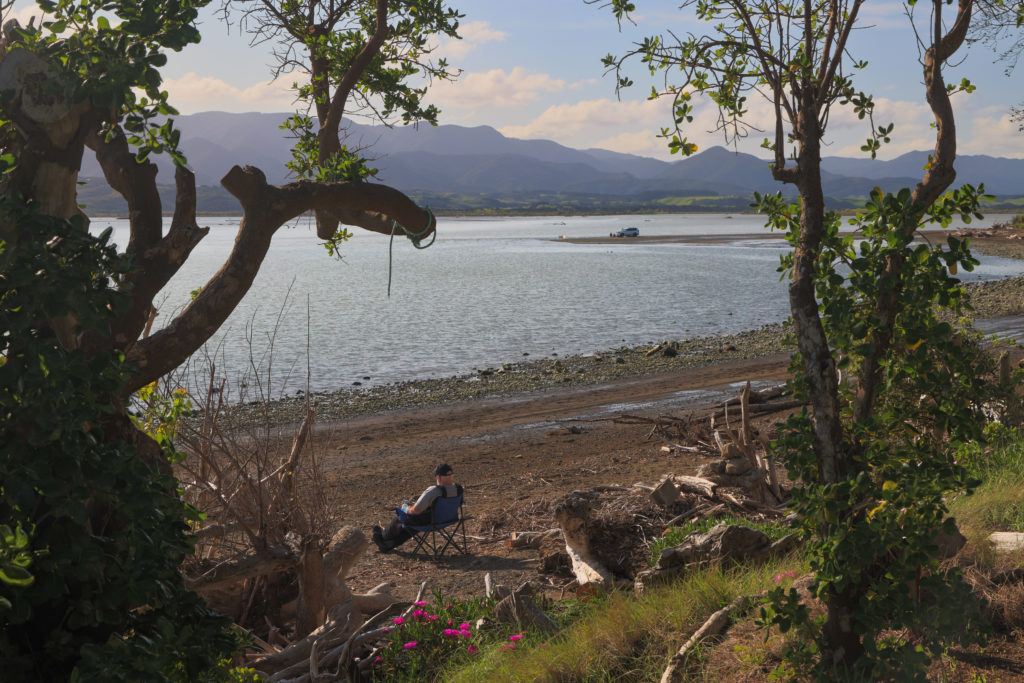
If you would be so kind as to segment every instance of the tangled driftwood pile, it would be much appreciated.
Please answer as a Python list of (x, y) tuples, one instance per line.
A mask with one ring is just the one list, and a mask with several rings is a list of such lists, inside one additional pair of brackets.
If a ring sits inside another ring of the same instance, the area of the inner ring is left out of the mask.
[[(658, 482), (638, 482), (630, 486), (602, 486), (586, 491), (574, 491), (531, 518), (531, 528), (514, 531), (507, 539), (511, 548), (537, 548), (541, 558), (540, 571), (568, 573), (578, 591), (634, 586), (639, 590), (696, 563), (732, 557), (736, 559), (761, 558), (788, 549), (791, 539), (775, 546), (759, 533), (726, 532), (700, 542), (690, 542), (690, 550), (666, 554), (664, 563), (650, 570), (646, 562), (652, 541), (675, 525), (731, 513), (761, 519), (774, 519), (783, 516), (783, 506), (788, 493), (783, 476), (769, 456), (766, 445), (768, 435), (752, 429), (750, 417), (798, 407), (799, 403), (785, 399), (781, 387), (755, 393), (748, 382), (740, 394), (706, 416), (661, 416), (653, 419), (622, 415), (614, 420), (652, 424), (651, 434), (668, 442), (661, 450), (697, 453), (710, 457), (694, 474), (667, 474)], [(538, 526), (547, 520), (550, 527)]]

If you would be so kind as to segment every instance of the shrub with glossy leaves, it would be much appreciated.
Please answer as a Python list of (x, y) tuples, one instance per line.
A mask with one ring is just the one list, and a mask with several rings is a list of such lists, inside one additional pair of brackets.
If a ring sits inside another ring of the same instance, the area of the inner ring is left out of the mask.
[(5, 240), (0, 243), (0, 527), (15, 540), (1, 544), (0, 565), (20, 567), (13, 580), (0, 581), (0, 653), (4, 680), (197, 680), (237, 647), (226, 620), (210, 612), (196, 595), (185, 590), (178, 566), (191, 549), (186, 520), (195, 513), (178, 500), (175, 480), (145, 463), (130, 446), (113, 437), (109, 427), (117, 417), (121, 387), (127, 371), (120, 353), (89, 353), (84, 347), (60, 342), (49, 321), (72, 318), (80, 334), (106, 334), (106, 324), (123, 301), (111, 282), (131, 266), (108, 242), (110, 230), (99, 237), (91, 236), (79, 220), (66, 221), (35, 215), (7, 197), (0, 201)]
[[(853, 231), (840, 233), (840, 216), (830, 215), (814, 278), (822, 322), (841, 371), (840, 405), (844, 415), (843, 446), (849, 468), (837, 482), (825, 482), (813, 448), (813, 424), (806, 410), (787, 421), (774, 448), (787, 464), (790, 477), (802, 483), (793, 490), (793, 503), (816, 577), (810, 591), (820, 598), (840, 599), (850, 607), (853, 632), (860, 635), (865, 651), (850, 674), (870, 680), (923, 680), (931, 657), (955, 639), (979, 640), (984, 636), (977, 604), (958, 572), (941, 570), (936, 535), (956, 529), (946, 504), (950, 493), (971, 491), (978, 484), (958, 456), (961, 445), (979, 437), (986, 420), (982, 407), (1011, 389), (992, 380), (993, 362), (970, 333), (942, 320), (940, 309), (957, 316), (967, 307), (956, 273), (977, 265), (965, 242), (949, 236), (943, 246), (916, 242), (905, 224), (918, 209), (910, 205), (910, 191), (887, 196), (875, 190), (865, 210), (850, 221)], [(826, 649), (822, 623), (813, 619), (795, 591), (773, 590), (770, 605), (762, 611), (763, 622), (800, 635), (783, 655), (793, 672), (819, 680), (833, 680), (841, 673), (816, 655)], [(896, 323), (883, 362), (874, 412), (858, 421), (852, 415), (858, 388), (849, 382), (880, 325), (875, 306), (884, 285), (898, 298)], [(920, 218), (945, 227), (956, 214), (969, 223), (976, 214), (981, 193), (968, 185), (942, 198)], [(800, 210), (776, 197), (759, 197), (760, 209), (794, 242)], [(806, 380), (798, 372), (790, 382), (796, 396), (807, 396)], [(789, 254), (779, 268), (785, 277), (794, 262)]]

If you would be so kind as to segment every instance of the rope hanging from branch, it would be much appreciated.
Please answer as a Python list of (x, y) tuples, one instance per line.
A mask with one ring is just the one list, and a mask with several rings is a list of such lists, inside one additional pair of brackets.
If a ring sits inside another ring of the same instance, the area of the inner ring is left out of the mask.
[[(393, 259), (393, 240), (398, 228), (409, 238), (416, 249), (425, 249), (430, 247), (436, 239), (436, 218), (430, 208), (425, 209), (429, 216), (427, 224), (423, 230), (418, 233), (413, 233), (394, 219), (392, 219), (392, 227), (389, 244), (389, 263), (387, 296), (390, 297), (392, 277)], [(433, 231), (429, 242), (425, 244), (421, 244), (421, 237), (432, 231)]]

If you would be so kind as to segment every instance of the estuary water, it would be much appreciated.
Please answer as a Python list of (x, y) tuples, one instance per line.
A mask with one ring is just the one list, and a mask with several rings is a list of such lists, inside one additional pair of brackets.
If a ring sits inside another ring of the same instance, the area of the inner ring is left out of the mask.
[[(311, 390), (333, 390), (360, 382), (363, 386), (460, 374), (534, 357), (592, 352), (662, 340), (738, 332), (785, 320), (789, 313), (785, 286), (776, 270), (786, 243), (767, 237), (761, 215), (688, 214), (684, 215), (485, 218), (438, 218), (438, 237), (430, 248), (418, 251), (404, 238), (396, 237), (389, 257), (389, 238), (357, 229), (342, 249), (342, 260), (331, 259), (319, 244), (311, 220), (305, 218), (279, 230), (251, 291), (198, 357), (214, 359), (219, 373), (233, 382), (252, 381), (256, 369), (274, 397), (305, 389), (308, 363)], [(212, 229), (158, 299), (158, 329), (189, 301), (190, 292), (202, 286), (222, 265), (233, 244), (238, 217), (201, 217), (198, 222)], [(648, 243), (626, 239), (610, 244), (572, 244), (559, 237), (601, 237), (627, 226), (639, 227), (641, 235), (741, 235), (720, 243)], [(1024, 272), (1022, 262), (981, 256), (982, 266), (966, 276), (972, 280), (999, 278)], [(95, 232), (113, 225), (115, 243), (126, 244), (128, 232), (127, 220), (98, 218), (91, 223)]]

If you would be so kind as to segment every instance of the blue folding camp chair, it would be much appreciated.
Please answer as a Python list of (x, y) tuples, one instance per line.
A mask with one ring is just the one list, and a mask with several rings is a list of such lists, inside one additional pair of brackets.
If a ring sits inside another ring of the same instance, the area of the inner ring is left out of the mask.
[(442, 556), (450, 547), (462, 554), (468, 554), (465, 529), (465, 521), (470, 518), (463, 515), (463, 505), (464, 491), (461, 485), (456, 484), (457, 492), (455, 496), (446, 496), (442, 491), (442, 496), (436, 499), (430, 509), (431, 519), (429, 524), (421, 525), (403, 524), (404, 528), (413, 533), (412, 539), (416, 542), (411, 553), (416, 554), (421, 552), (436, 559)]

